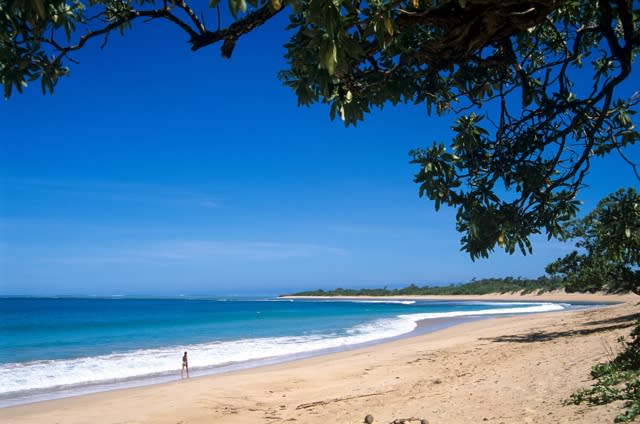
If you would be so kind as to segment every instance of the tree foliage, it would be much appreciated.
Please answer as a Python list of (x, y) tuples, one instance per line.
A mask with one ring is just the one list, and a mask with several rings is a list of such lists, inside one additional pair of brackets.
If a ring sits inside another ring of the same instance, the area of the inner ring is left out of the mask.
[(546, 271), (556, 277), (562, 278), (565, 283), (567, 291), (585, 291), (594, 292), (604, 290), (611, 292), (624, 292), (631, 291), (640, 295), (640, 195), (632, 188), (619, 190), (602, 199), (594, 210), (582, 219), (571, 222), (567, 227), (565, 238), (576, 240), (575, 245), (578, 249), (548, 265)]
[[(640, 11), (637, 0), (267, 0), (209, 0), (208, 7), (196, 0), (0, 0), (0, 78), (6, 98), (32, 81), (39, 81), (43, 92), (52, 92), (59, 78), (68, 74), (73, 53), (95, 40), (104, 45), (113, 31), (125, 32), (135, 21), (164, 20), (184, 31), (193, 51), (220, 42), (223, 57), (231, 57), (237, 41), (285, 9), (289, 11), (292, 36), (286, 46), (288, 67), (279, 74), (282, 81), (296, 92), (299, 104), (327, 103), (331, 119), (338, 117), (347, 125), (354, 125), (373, 109), (396, 103), (422, 104), (428, 114), (457, 114), (452, 140), (411, 152), (420, 193), (434, 201), (437, 209), (443, 204), (457, 209), (457, 228), (462, 234), (462, 247), (474, 258), (488, 255), (497, 245), (509, 252), (531, 252), (530, 234), (545, 232), (550, 238), (560, 234), (564, 223), (575, 216), (579, 202), (576, 198), (593, 158), (617, 151), (626, 158), (623, 149), (640, 138), (631, 121), (639, 96), (618, 97), (617, 89), (630, 75), (640, 44)], [(220, 23), (229, 15), (234, 17), (226, 27)]]

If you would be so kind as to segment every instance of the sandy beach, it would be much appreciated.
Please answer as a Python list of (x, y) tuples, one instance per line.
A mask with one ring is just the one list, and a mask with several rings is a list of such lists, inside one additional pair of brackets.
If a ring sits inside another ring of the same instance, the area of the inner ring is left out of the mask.
[(585, 301), (622, 303), (595, 309), (480, 320), (462, 324), (439, 331), (344, 352), (335, 353), (276, 365), (137, 388), (120, 390), (0, 409), (0, 419), (6, 423), (182, 423), (362, 423), (366, 414), (372, 414), (375, 423), (387, 423), (400, 418), (422, 418), (432, 424), (449, 423), (611, 423), (620, 410), (620, 404), (600, 406), (563, 406), (562, 401), (575, 391), (590, 384), (591, 365), (612, 358), (619, 348), (617, 337), (628, 335), (634, 319), (640, 319), (640, 297), (635, 295), (614, 296), (553, 293), (540, 296), (499, 295), (465, 297), (482, 300)]

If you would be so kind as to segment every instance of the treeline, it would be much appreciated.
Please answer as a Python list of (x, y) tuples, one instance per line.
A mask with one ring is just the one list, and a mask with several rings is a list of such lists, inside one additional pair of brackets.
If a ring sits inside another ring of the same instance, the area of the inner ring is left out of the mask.
[(478, 295), (496, 293), (542, 293), (565, 288), (561, 280), (543, 276), (536, 279), (528, 279), (508, 277), (504, 278), (487, 278), (460, 284), (452, 284), (445, 286), (418, 286), (413, 284), (401, 289), (376, 288), (370, 289), (347, 289), (339, 288), (327, 291), (321, 289), (310, 291), (306, 291), (290, 294), (294, 296), (393, 296), (426, 295)]

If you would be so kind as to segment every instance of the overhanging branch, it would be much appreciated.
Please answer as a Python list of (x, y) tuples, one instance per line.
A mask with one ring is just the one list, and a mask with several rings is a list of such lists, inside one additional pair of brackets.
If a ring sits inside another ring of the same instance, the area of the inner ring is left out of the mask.
[[(243, 35), (248, 33), (267, 22), (270, 19), (280, 12), (283, 8), (276, 10), (269, 5), (266, 5), (259, 9), (238, 20), (226, 28), (212, 32), (206, 31), (200, 34), (191, 35), (190, 43), (192, 51), (196, 51), (202, 48), (223, 40), (225, 40), (223, 47), (223, 56), (227, 58), (230, 57), (235, 45), (235, 41)], [(224, 45), (227, 45), (226, 49)]]
[(124, 25), (130, 24), (139, 18), (144, 18), (153, 20), (160, 19), (168, 21), (182, 29), (188, 35), (192, 52), (223, 40), (222, 53), (223, 57), (229, 58), (235, 46), (236, 41), (242, 36), (252, 31), (265, 23), (283, 9), (276, 10), (268, 5), (248, 14), (225, 28), (214, 31), (207, 30), (204, 23), (187, 4), (184, 0), (178, 0), (173, 3), (188, 16), (191, 24), (174, 14), (168, 6), (160, 9), (144, 10), (138, 10), (132, 9), (107, 22), (104, 27), (89, 31), (82, 35), (75, 44), (64, 46), (57, 42), (51, 37), (38, 37), (37, 41), (51, 45), (58, 52), (52, 62), (58, 64), (72, 52), (79, 50), (84, 47), (86, 43), (95, 38), (106, 35)]

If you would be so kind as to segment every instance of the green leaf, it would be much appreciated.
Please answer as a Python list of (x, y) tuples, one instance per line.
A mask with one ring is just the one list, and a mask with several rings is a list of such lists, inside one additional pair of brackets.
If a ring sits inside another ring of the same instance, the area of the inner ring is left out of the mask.
[(231, 13), (234, 18), (237, 16), (239, 10), (240, 4), (238, 3), (242, 0), (228, 0), (228, 5)]
[(329, 75), (334, 75), (337, 63), (337, 49), (335, 43), (331, 42), (329, 46), (326, 50), (324, 57), (324, 65)]
[(31, 2), (36, 11), (40, 18), (44, 20), (47, 16), (46, 7), (44, 3), (44, 0), (31, 0)]
[(384, 20), (384, 25), (387, 32), (390, 36), (393, 36), (394, 34), (394, 28), (393, 23), (389, 17), (385, 17)]
[(282, 0), (271, 0), (271, 5), (274, 10), (280, 10), (282, 7)]

